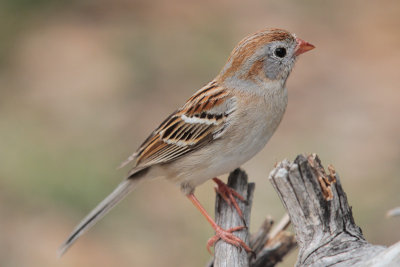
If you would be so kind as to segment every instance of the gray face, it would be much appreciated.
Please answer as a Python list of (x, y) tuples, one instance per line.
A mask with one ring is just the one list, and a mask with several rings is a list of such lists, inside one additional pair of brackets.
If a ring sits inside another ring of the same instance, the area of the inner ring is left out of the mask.
[(266, 77), (271, 80), (283, 79), (286, 80), (294, 64), (296, 58), (295, 53), (295, 49), (297, 44), (295, 40), (285, 40), (283, 41), (275, 41), (268, 44), (265, 48), (267, 54), (264, 63), (264, 68)]

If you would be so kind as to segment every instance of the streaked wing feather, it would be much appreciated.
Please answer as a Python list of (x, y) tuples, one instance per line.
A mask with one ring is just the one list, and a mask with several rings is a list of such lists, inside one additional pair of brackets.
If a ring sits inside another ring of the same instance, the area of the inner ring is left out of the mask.
[[(176, 111), (172, 114), (148, 137), (135, 154), (136, 164), (132, 171), (156, 164), (166, 163), (177, 159), (184, 155), (201, 147), (207, 144), (216, 138), (216, 133), (220, 133), (225, 129), (227, 118), (231, 113), (234, 108), (234, 101), (229, 101), (233, 97), (223, 88), (219, 87), (215, 82), (211, 82), (193, 95), (182, 108)], [(229, 102), (230, 106), (226, 105)], [(222, 135), (218, 134), (218, 137)]]

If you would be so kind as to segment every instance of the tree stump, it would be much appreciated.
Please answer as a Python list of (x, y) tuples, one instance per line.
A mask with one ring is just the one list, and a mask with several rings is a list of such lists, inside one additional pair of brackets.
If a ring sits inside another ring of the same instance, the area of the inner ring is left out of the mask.
[(288, 212), (296, 234), (296, 238), (300, 249), (296, 266), (354, 266), (400, 266), (400, 242), (388, 248), (372, 245), (365, 240), (359, 227), (355, 224), (351, 209), (348, 204), (346, 195), (341, 185), (339, 177), (332, 166), (328, 166), (329, 174), (326, 173), (318, 157), (314, 154), (309, 156), (298, 155), (293, 164), (286, 160), (282, 161), (270, 174), (269, 178)]

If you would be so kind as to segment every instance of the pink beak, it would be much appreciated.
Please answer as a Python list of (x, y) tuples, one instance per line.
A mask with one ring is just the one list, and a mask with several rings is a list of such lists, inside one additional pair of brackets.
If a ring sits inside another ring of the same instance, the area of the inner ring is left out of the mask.
[(295, 55), (297, 56), (311, 50), (315, 48), (315, 46), (299, 38), (296, 38), (297, 45), (295, 49)]

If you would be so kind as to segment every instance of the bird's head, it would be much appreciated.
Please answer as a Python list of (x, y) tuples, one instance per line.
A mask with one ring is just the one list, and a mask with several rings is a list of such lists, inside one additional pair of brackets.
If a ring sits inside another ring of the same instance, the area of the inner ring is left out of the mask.
[(219, 79), (223, 82), (232, 82), (240, 80), (251, 81), (258, 83), (273, 81), (279, 81), (284, 84), (294, 65), (296, 58), (301, 54), (314, 48), (314, 46), (285, 30), (279, 29), (270, 29), (270, 28), (255, 33), (244, 38), (233, 50), (226, 64), (219, 75)]

